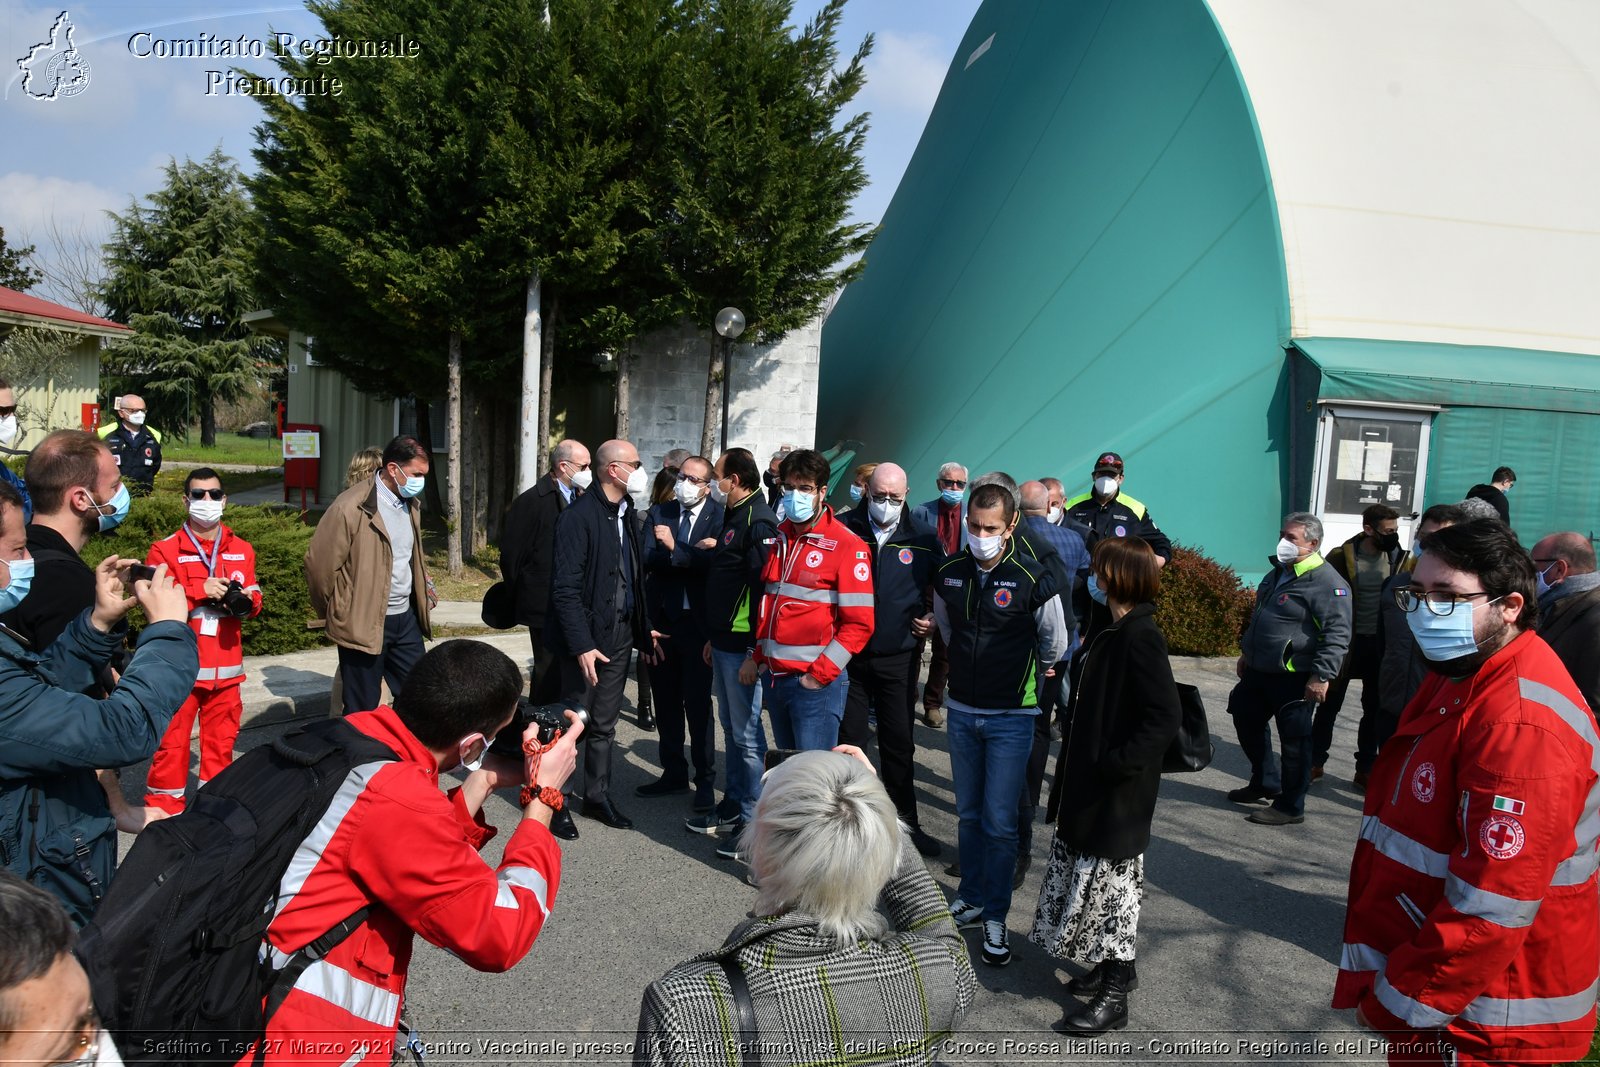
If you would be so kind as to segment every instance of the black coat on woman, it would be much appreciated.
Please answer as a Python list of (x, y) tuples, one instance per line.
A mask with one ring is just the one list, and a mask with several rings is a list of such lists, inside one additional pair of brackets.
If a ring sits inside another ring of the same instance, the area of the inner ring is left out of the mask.
[(1181, 710), (1164, 638), (1155, 621), (1155, 605), (1144, 603), (1095, 635), (1086, 653), (1082, 675), (1072, 695), (1070, 724), (1056, 767), (1046, 818), (1057, 819), (1057, 832), (1064, 844), (1078, 852), (1114, 861), (1135, 858), (1148, 848), (1164, 753), (1180, 730)]

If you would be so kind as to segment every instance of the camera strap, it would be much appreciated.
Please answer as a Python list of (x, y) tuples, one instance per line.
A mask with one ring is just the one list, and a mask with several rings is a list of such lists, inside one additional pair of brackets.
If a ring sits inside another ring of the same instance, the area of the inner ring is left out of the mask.
[(214, 539), (212, 552), (208, 555), (201, 544), (201, 539), (197, 537), (185, 522), (182, 529), (202, 561), (206, 566), (209, 577), (215, 577), (217, 563), (220, 558), (221, 540), (222, 532), (219, 524), (216, 538)]

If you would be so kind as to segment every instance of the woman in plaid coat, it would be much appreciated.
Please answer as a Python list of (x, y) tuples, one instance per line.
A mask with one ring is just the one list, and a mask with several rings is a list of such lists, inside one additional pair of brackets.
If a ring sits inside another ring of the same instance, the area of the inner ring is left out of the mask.
[(944, 898), (897, 819), (895, 809), (864, 755), (852, 745), (798, 753), (769, 773), (745, 843), (760, 892), (753, 918), (737, 926), (722, 947), (679, 964), (645, 990), (635, 1048), (635, 1065), (739, 1067), (740, 1016), (722, 960), (736, 964), (748, 984), (763, 1067), (797, 1064), (929, 1065), (973, 998), (977, 979)]

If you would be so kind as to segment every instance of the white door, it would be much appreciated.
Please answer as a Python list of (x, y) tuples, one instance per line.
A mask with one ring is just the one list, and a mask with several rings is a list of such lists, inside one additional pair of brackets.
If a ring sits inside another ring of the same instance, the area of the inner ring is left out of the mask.
[(1361, 513), (1372, 504), (1385, 503), (1400, 512), (1401, 543), (1408, 547), (1423, 505), (1431, 421), (1438, 408), (1418, 406), (1385, 406), (1338, 402), (1323, 403), (1319, 419), (1311, 510), (1321, 518), (1325, 526), (1324, 555), (1362, 529)]

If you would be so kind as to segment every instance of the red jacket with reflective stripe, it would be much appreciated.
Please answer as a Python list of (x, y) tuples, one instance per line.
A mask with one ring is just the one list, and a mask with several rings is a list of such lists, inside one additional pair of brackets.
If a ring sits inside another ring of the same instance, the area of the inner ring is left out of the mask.
[(1538, 636), (1524, 632), (1464, 680), (1432, 674), (1406, 708), (1395, 736), (1385, 744), (1372, 771), (1351, 873), (1344, 943), (1333, 1007), (1356, 1007), (1384, 1032), (1433, 1031), (1457, 1047), (1463, 1063), (1487, 1059), (1544, 1062), (1579, 1059), (1587, 1052), (1595, 1025), (1595, 1004), (1600, 965), (1600, 913), (1596, 845), (1600, 830), (1600, 739), (1586, 704), (1552, 649)]
[[(241, 624), (239, 619), (204, 605), (208, 598), (204, 591), (205, 580), (212, 574), (186, 529), (181, 529), (172, 535), (152, 545), (146, 561), (151, 567), (166, 563), (171, 575), (184, 589), (189, 601), (190, 625), (197, 636), (200, 667), (195, 689), (218, 689), (241, 684), (243, 680)], [(223, 524), (219, 524), (215, 542), (198, 541), (208, 555), (215, 551), (215, 576), (226, 581), (237, 580), (252, 599), (251, 618), (260, 613), (263, 600), (256, 576), (254, 548)], [(215, 619), (214, 633), (209, 633), (208, 619)]]
[(792, 521), (783, 521), (761, 577), (764, 587), (758, 624), (755, 660), (775, 673), (810, 674), (821, 684), (832, 683), (845, 668), (850, 658), (865, 647), (873, 633), (875, 616), (870, 555), (867, 546), (824, 505), (821, 515), (804, 535), (797, 535)]
[(366, 1047), (369, 1063), (389, 1063), (415, 933), (447, 950), (476, 970), (507, 971), (529, 952), (556, 898), (561, 854), (548, 828), (523, 818), (508, 840), (499, 869), (489, 867), (477, 852), (496, 832), (482, 817), (467, 814), (459, 789), (441, 792), (436, 760), (387, 706), (349, 716), (349, 724), (394, 749), (402, 759), (354, 768), (325, 816), (301, 846), (280, 884), (278, 903), (266, 935), (275, 965), (363, 907), (371, 908), (367, 921), (301, 976), (268, 1027), (266, 1063), (341, 1065)]

